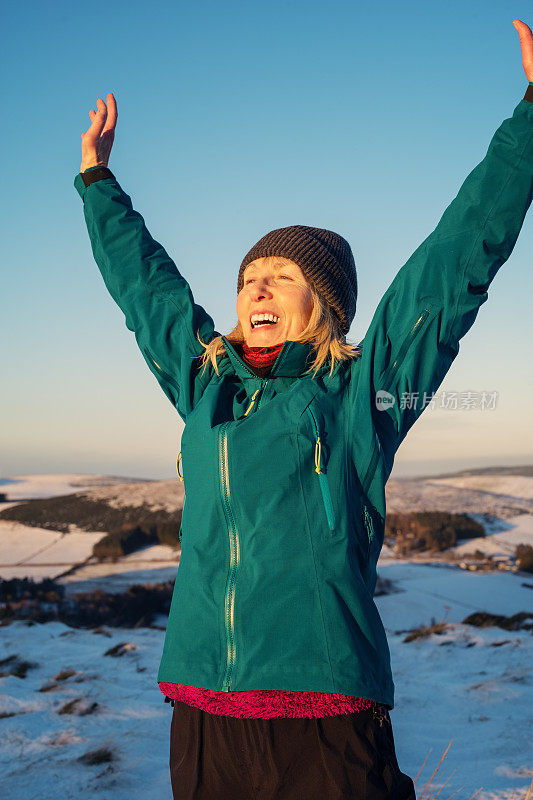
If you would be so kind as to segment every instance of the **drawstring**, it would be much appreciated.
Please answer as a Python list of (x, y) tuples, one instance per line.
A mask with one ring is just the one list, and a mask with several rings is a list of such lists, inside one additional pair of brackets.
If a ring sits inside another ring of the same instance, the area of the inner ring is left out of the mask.
[(386, 721), (387, 723), (387, 713), (388, 715), (387, 709), (384, 705), (374, 702), (372, 709), (373, 714), (373, 718), (379, 722), (381, 728)]

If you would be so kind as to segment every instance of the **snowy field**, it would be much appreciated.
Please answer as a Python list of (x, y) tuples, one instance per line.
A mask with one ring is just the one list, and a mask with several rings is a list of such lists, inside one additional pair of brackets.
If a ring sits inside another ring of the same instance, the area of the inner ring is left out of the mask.
[[(135, 583), (164, 582), (175, 577), (179, 559), (174, 549), (163, 545), (150, 546), (124, 557), (116, 564), (102, 563), (91, 557), (93, 545), (105, 536), (106, 532), (87, 532), (72, 526), (68, 532), (53, 531), (0, 519), (0, 578), (7, 579), (28, 577), (37, 581), (46, 578), (54, 578), (65, 586), (66, 594), (97, 589), (113, 592), (122, 592)], [(94, 500), (104, 500), (110, 505), (118, 508), (125, 505), (137, 507), (147, 504), (153, 508), (173, 511), (183, 503), (183, 486), (177, 479), (169, 481), (142, 481), (98, 475), (61, 475), (18, 476), (10, 481), (0, 482), (0, 491), (7, 495), (9, 502), (0, 504), (0, 510), (16, 505), (23, 500), (31, 498), (42, 498), (85, 492)], [(79, 565), (75, 572), (70, 572), (75, 565)]]
[[(530, 630), (507, 631), (497, 627), (477, 628), (460, 622), (476, 610), (507, 615), (533, 611), (533, 575), (520, 572), (467, 572), (445, 562), (419, 563), (383, 553), (377, 568), (381, 577), (391, 580), (398, 591), (374, 599), (388, 634), (397, 701), (391, 715), (400, 768), (415, 778), (427, 756), (427, 761), (415, 784), (419, 796), (447, 746), (452, 744), (432, 786), (441, 790), (438, 800), (469, 800), (476, 791), (479, 800), (524, 800), (533, 776), (532, 720), (533, 714), (533, 638)], [(155, 680), (163, 646), (165, 618), (159, 617), (154, 628), (74, 630), (61, 623), (31, 624), (20, 620), (0, 629), (0, 660), (13, 657), (0, 671), (15, 672), (22, 661), (32, 662), (24, 679), (11, 673), (0, 678), (0, 797), (4, 800), (56, 800), (57, 796), (97, 798), (104, 800), (163, 800), (172, 797), (168, 767), (171, 706), (165, 703)], [(480, 541), (491, 552), (511, 552), (519, 541), (533, 543), (530, 484), (513, 484), (514, 476), (498, 484), (491, 474), (490, 485), (458, 486), (440, 484), (437, 493), (443, 503), (442, 490), (481, 516), (490, 500), (490, 513), (500, 510), (502, 516), (492, 520), (488, 537), (458, 545), (472, 552)], [(8, 532), (9, 522), (0, 522), (0, 562), (30, 570), (40, 561), (44, 573), (53, 555), (63, 572), (70, 561), (84, 562), (92, 546), (90, 537), (103, 535), (72, 531), (66, 534), (32, 528)], [(154, 546), (105, 567), (89, 563), (60, 581), (71, 591), (101, 587), (120, 591), (133, 583), (174, 578), (178, 559), (170, 548)], [(406, 630), (443, 621), (447, 627), (443, 632), (405, 643)], [(76, 759), (103, 746), (111, 750), (112, 761), (89, 765)], [(395, 498), (393, 484), (390, 504), (405, 502), (405, 484)], [(430, 490), (419, 483), (419, 497), (429, 498)], [(105, 652), (122, 644), (120, 657)], [(31, 480), (23, 491), (31, 492)], [(5, 565), (0, 574), (7, 577)]]

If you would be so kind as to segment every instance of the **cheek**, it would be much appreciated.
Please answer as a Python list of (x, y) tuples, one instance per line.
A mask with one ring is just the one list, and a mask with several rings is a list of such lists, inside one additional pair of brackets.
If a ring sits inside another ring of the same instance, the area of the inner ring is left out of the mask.
[(311, 294), (307, 293), (302, 299), (302, 312), (303, 316), (308, 320), (312, 312), (314, 303), (313, 302), (313, 298)]
[(236, 304), (236, 308), (237, 314), (239, 318), (244, 314), (244, 299), (241, 292), (238, 296), (237, 299)]

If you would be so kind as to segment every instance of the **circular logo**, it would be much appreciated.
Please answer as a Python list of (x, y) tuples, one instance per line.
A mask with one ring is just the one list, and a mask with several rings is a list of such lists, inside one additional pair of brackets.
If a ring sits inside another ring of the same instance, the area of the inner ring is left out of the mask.
[(375, 401), (376, 408), (381, 411), (382, 410), (386, 410), (394, 406), (396, 398), (391, 394), (384, 390), (378, 390), (376, 394)]

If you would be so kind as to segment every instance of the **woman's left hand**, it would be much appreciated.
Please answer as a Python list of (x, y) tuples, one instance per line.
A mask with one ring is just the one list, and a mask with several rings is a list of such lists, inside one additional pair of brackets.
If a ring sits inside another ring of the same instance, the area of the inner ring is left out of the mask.
[(522, 62), (526, 76), (529, 82), (533, 82), (533, 35), (531, 30), (527, 24), (518, 19), (513, 20), (513, 24), (518, 33), (522, 52)]

